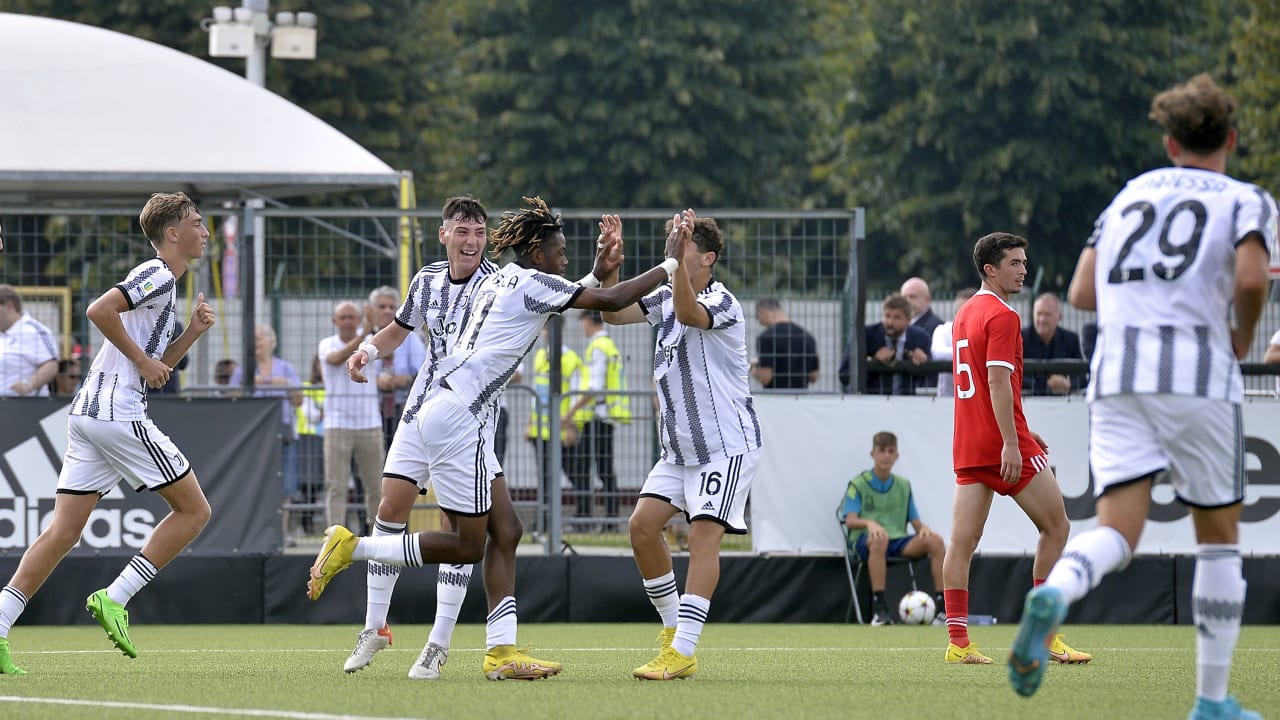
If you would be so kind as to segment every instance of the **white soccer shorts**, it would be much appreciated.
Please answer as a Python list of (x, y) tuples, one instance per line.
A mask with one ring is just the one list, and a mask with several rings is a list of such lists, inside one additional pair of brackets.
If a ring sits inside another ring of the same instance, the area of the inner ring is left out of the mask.
[[(478, 516), (489, 512), (491, 506), (492, 482), (497, 466), (492, 447), (492, 428), (481, 425), (459, 397), (449, 391), (442, 391), (427, 399), (412, 426), (399, 428), (392, 442), (408, 443), (419, 446), (427, 459), (426, 472), (433, 484), (439, 507), (466, 516)], [(409, 473), (421, 472), (410, 467)]]
[(124, 478), (136, 492), (144, 489), (157, 490), (178, 481), (190, 473), (190, 462), (167, 435), (156, 427), (150, 418), (132, 421), (108, 421), (72, 414), (68, 419), (68, 444), (56, 492), (76, 494), (106, 494)]
[(752, 450), (739, 455), (701, 465), (678, 465), (661, 460), (652, 468), (640, 492), (641, 497), (652, 497), (664, 500), (684, 511), (691, 520), (710, 519), (722, 524), (730, 534), (746, 534), (745, 510), (750, 488), (755, 476), (759, 461), (759, 450)]
[(1223, 400), (1168, 394), (1126, 394), (1098, 398), (1090, 403), (1090, 461), (1094, 477), (1095, 494), (1100, 496), (1108, 487), (1166, 471), (1178, 498), (1189, 506), (1211, 508), (1230, 505), (1243, 500), (1245, 483), (1243, 422), (1240, 405)]
[[(426, 492), (430, 484), (429, 458), (426, 448), (420, 441), (416, 427), (418, 418), (409, 424), (398, 423), (389, 449), (384, 467), (383, 476), (400, 479), (416, 484), (422, 493)], [(486, 452), (485, 466), (492, 478), (503, 475), (503, 470), (493, 448), (493, 437), (494, 425), (492, 421), (486, 425), (484, 448)]]

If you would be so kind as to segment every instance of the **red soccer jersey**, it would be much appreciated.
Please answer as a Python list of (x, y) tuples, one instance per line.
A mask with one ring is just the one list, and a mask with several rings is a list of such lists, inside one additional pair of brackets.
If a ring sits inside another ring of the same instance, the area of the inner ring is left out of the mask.
[(988, 381), (988, 368), (992, 365), (1011, 368), (1014, 420), (1023, 461), (1044, 453), (1031, 436), (1022, 408), (1021, 390), (1023, 371), (1023, 347), (1020, 318), (1016, 311), (992, 292), (984, 289), (963, 305), (955, 318), (952, 335), (955, 388), (953, 447), (953, 464), (956, 471), (966, 468), (1000, 466), (1003, 441), (993, 411)]

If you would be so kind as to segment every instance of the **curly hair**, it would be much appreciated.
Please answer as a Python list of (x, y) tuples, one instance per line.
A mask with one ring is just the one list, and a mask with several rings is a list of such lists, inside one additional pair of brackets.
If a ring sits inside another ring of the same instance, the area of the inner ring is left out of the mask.
[(1186, 82), (1160, 93), (1153, 99), (1149, 116), (1163, 127), (1166, 133), (1175, 139), (1180, 146), (1194, 153), (1203, 154), (1215, 152), (1225, 144), (1232, 126), (1232, 118), (1237, 106), (1236, 100), (1213, 81), (1209, 75), (1201, 73)]
[(518, 211), (505, 211), (498, 226), (491, 234), (491, 255), (496, 259), (508, 248), (514, 249), (519, 257), (526, 257), (545, 240), (563, 231), (564, 224), (559, 213), (552, 213), (547, 204), (539, 196), (522, 198), (529, 207)]

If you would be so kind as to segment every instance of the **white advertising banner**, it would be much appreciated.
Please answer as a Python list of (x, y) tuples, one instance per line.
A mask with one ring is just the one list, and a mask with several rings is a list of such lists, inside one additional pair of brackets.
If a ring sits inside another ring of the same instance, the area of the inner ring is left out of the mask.
[[(950, 535), (954, 475), (952, 469), (952, 400), (928, 397), (818, 396), (757, 394), (755, 399), (765, 441), (758, 473), (751, 491), (752, 548), (758, 553), (843, 553), (843, 541), (836, 513), (850, 478), (871, 466), (871, 438), (877, 431), (890, 431), (898, 436), (900, 459), (893, 472), (909, 480), (922, 521), (947, 539)], [(1244, 405), (1248, 484), (1239, 542), (1244, 553), (1280, 555), (1280, 400), (1256, 398)], [(1082, 397), (1065, 398), (1023, 398), (1029, 426), (1049, 443), (1049, 457), (1064, 495), (1073, 535), (1096, 525), (1093, 494), (1088, 467), (1088, 409)], [(1190, 516), (1164, 481), (1154, 488), (1152, 509), (1137, 552), (1152, 554), (1187, 554), (1196, 552)], [(996, 554), (1033, 554), (1037, 531), (1011, 498), (996, 496), (978, 551)]]

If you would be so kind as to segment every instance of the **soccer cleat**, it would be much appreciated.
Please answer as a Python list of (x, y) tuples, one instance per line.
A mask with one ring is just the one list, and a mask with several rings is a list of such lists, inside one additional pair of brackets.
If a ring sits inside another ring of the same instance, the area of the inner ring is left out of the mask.
[(1243, 709), (1234, 696), (1229, 696), (1221, 701), (1210, 701), (1203, 697), (1198, 697), (1195, 705), (1189, 715), (1188, 720), (1262, 720), (1262, 715), (1254, 711)]
[(352, 565), (352, 555), (359, 540), (348, 529), (340, 525), (334, 525), (326, 529), (323, 544), (310, 570), (307, 595), (313, 601), (319, 598), (330, 581), (336, 574)]
[(664, 626), (657, 636), (660, 648), (666, 648), (671, 646), (674, 639), (676, 628)]
[(1067, 603), (1062, 591), (1042, 584), (1028, 593), (1024, 606), (1024, 612), (1008, 656), (1008, 676), (1013, 689), (1020, 695), (1028, 697), (1034, 694), (1042, 682), (1049, 658), (1051, 644), (1060, 640), (1055, 634), (1067, 611)]
[(371, 663), (376, 653), (392, 645), (393, 637), (390, 627), (385, 623), (381, 629), (365, 629), (358, 633), (356, 646), (344, 664), (344, 672), (351, 673), (362, 669)]
[(874, 611), (873, 616), (870, 624), (873, 626), (895, 625), (897, 623), (887, 609)]
[(978, 647), (976, 643), (971, 642), (970, 644), (962, 648), (953, 643), (949, 643), (946, 653), (944, 657), (944, 662), (950, 664), (992, 664), (993, 660), (979, 652)]
[(692, 657), (686, 657), (669, 645), (664, 647), (655, 659), (633, 670), (633, 676), (638, 679), (663, 681), (694, 678), (697, 673), (697, 664), (696, 655)]
[(1091, 654), (1076, 650), (1066, 644), (1062, 633), (1055, 634), (1048, 650), (1049, 659), (1061, 664), (1084, 664), (1090, 662), (1092, 658)]
[(128, 613), (124, 606), (112, 600), (107, 594), (107, 590), (103, 589), (88, 596), (86, 603), (86, 608), (103, 628), (114, 645), (125, 655), (131, 658), (137, 658), (137, 652), (128, 635)]
[(0, 637), (0, 674), (15, 675), (28, 674), (25, 670), (16, 666), (12, 660), (10, 647), (7, 638)]
[(433, 680), (441, 678), (442, 668), (447, 663), (448, 649), (438, 644), (429, 642), (424, 648), (417, 661), (409, 670), (408, 675), (409, 679), (428, 680)]
[(516, 649), (514, 645), (504, 645), (489, 648), (484, 657), (482, 667), (485, 677), (491, 680), (515, 679), (532, 680), (553, 676), (561, 672), (562, 668), (561, 664), (537, 659), (530, 656), (525, 652), (528, 648)]

